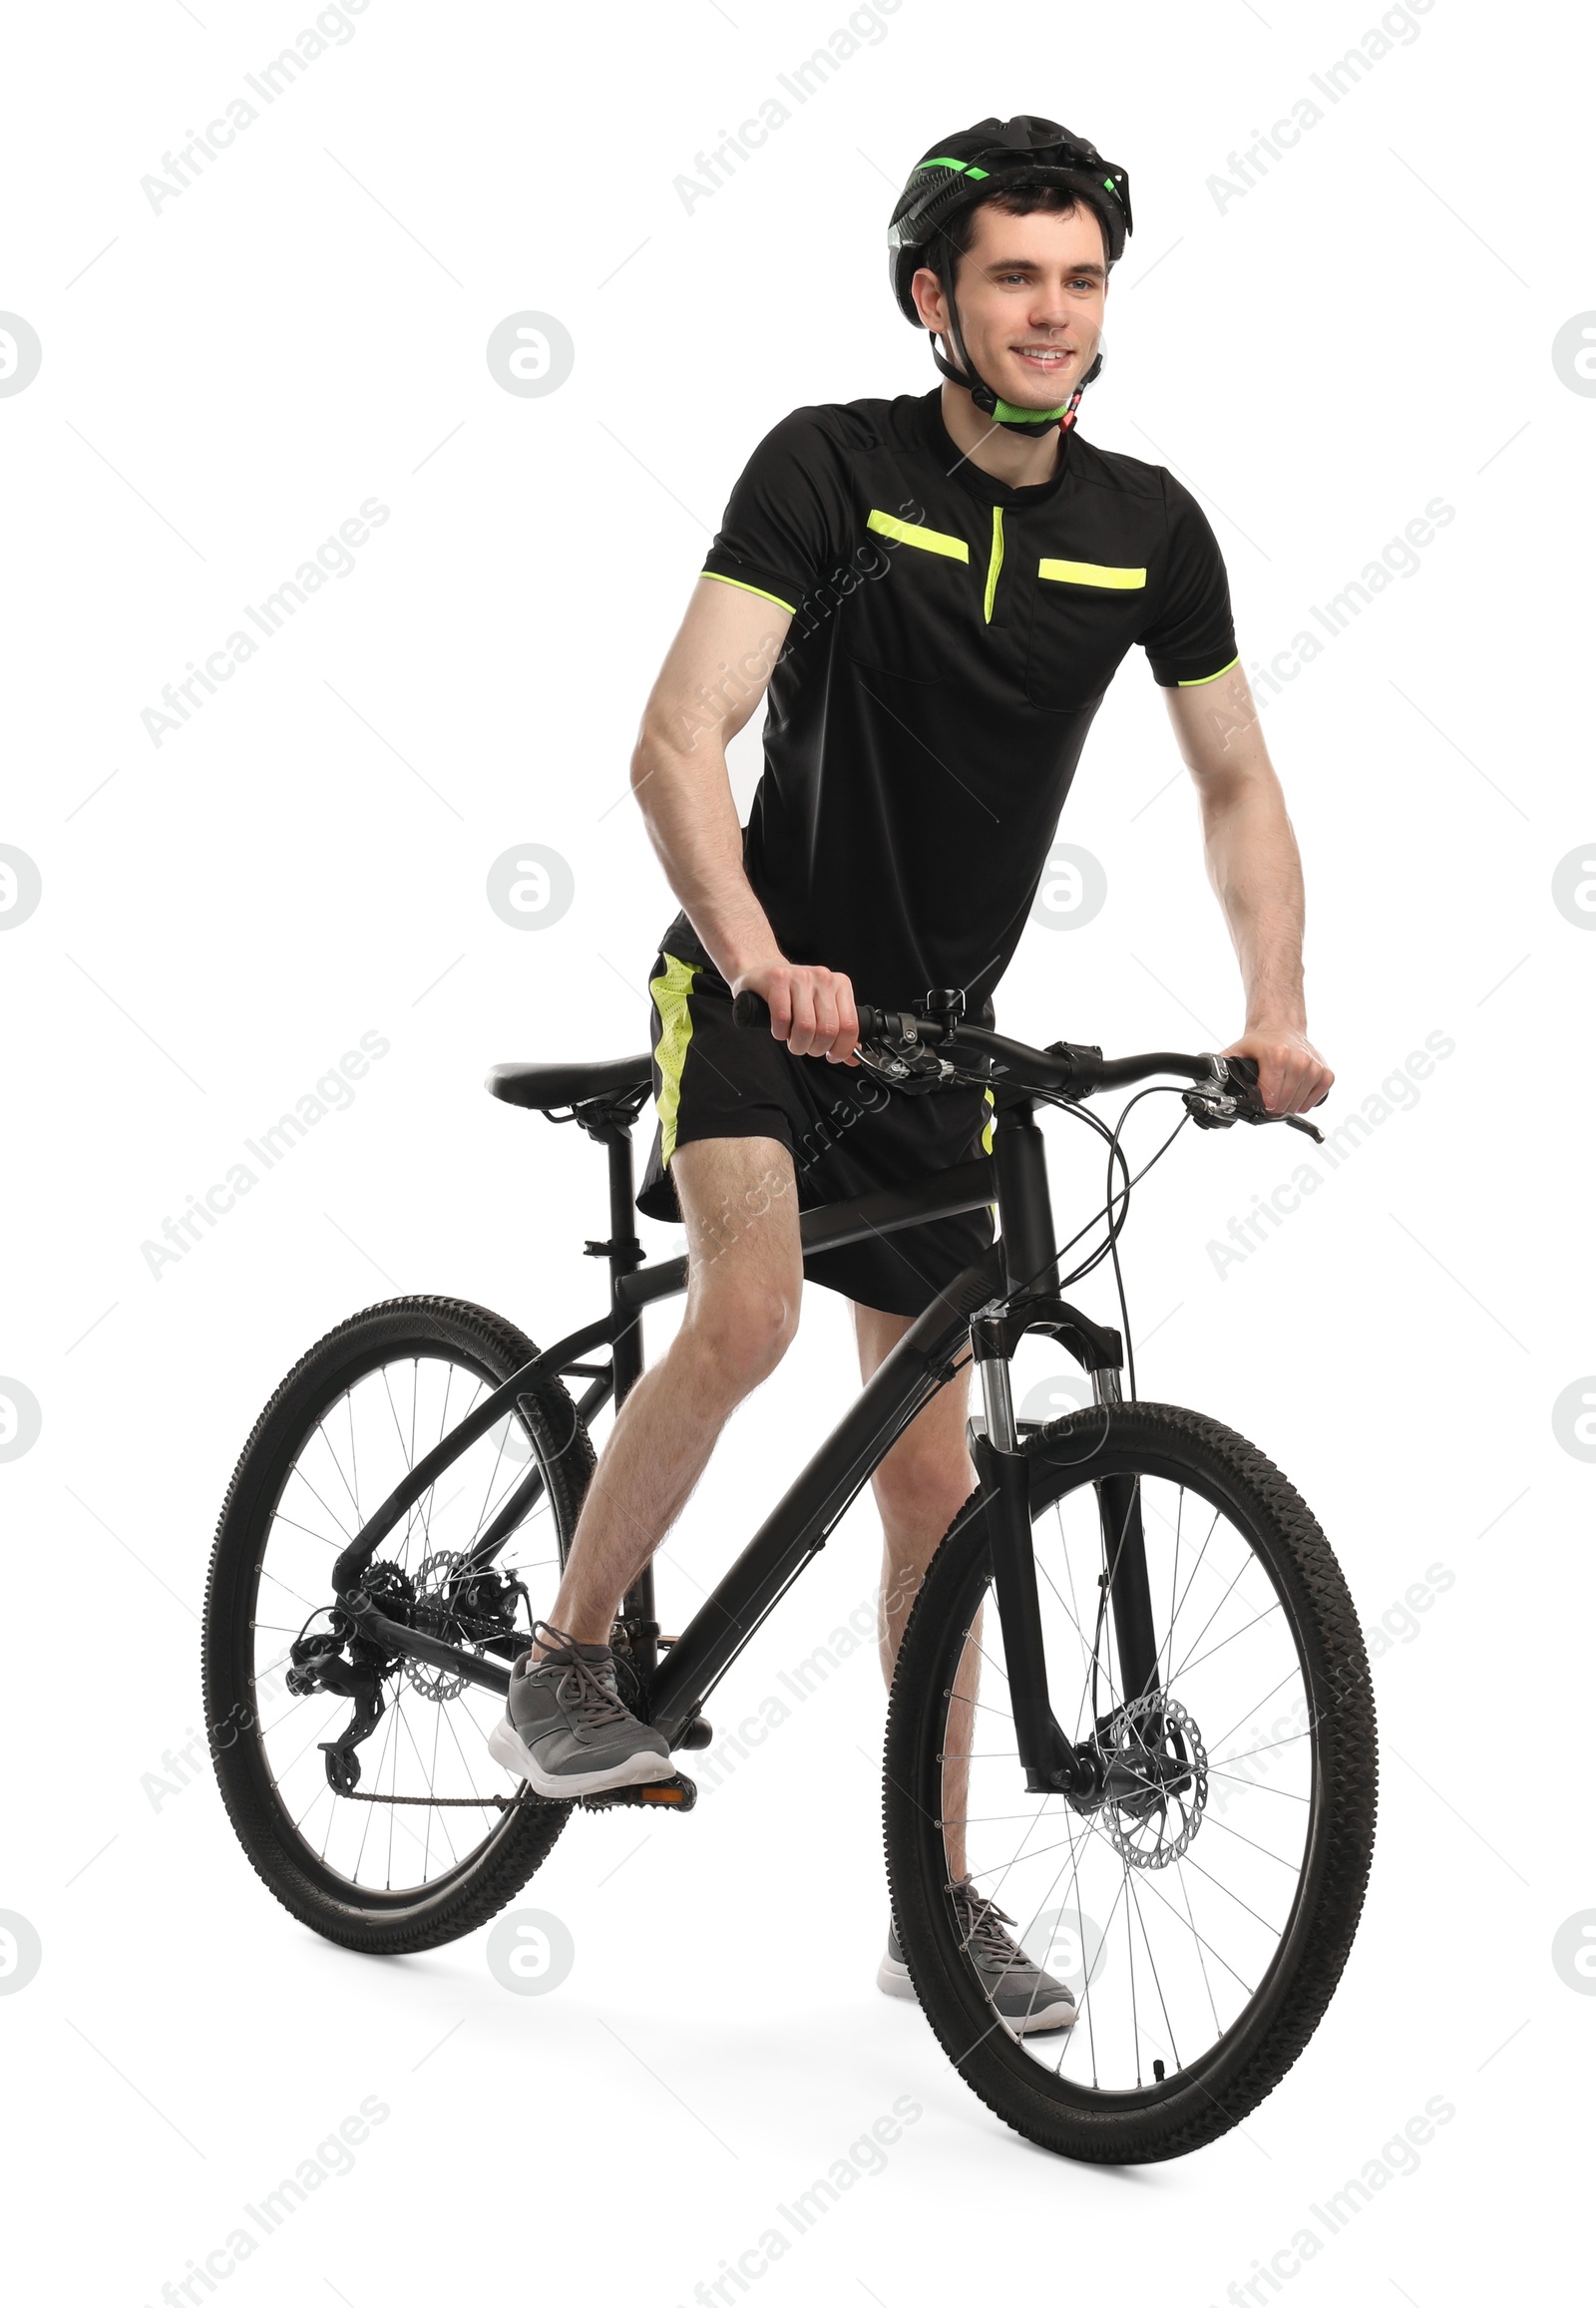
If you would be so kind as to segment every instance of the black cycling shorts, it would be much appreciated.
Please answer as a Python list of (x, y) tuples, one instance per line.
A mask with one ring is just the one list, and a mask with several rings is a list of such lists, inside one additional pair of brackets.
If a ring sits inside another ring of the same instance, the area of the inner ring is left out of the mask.
[[(681, 1220), (668, 1165), (675, 1148), (695, 1140), (768, 1136), (792, 1152), (801, 1210), (916, 1183), (991, 1149), (992, 1110), (986, 1092), (973, 1086), (906, 1097), (861, 1070), (793, 1054), (767, 1030), (735, 1026), (729, 985), (713, 968), (661, 952), (651, 976), (653, 1083), (658, 1122), (636, 1205), (645, 1216), (669, 1222)], [(994, 1240), (991, 1210), (983, 1208), (812, 1255), (804, 1261), (805, 1277), (866, 1306), (906, 1316), (919, 1315), (961, 1270), (977, 1261)]]

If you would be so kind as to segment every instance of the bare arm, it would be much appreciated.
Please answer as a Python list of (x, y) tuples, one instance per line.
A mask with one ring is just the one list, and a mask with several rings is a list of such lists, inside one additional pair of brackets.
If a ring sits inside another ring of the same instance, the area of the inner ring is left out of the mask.
[(1226, 1051), (1255, 1057), (1264, 1104), (1273, 1112), (1302, 1112), (1323, 1101), (1335, 1075), (1307, 1037), (1302, 959), (1304, 896), (1300, 857), (1278, 778), (1268, 754), (1246, 677), (1239, 667), (1210, 684), (1164, 691), (1177, 743), (1199, 793), (1207, 873), (1224, 912), (1242, 974), (1246, 1004), (1246, 1030)]
[(841, 972), (787, 962), (742, 867), (742, 838), (725, 759), (725, 746), (748, 721), (765, 691), (791, 621), (789, 612), (760, 594), (710, 578), (700, 578), (645, 708), (631, 765), (631, 785), (665, 876), (714, 964), (735, 991), (756, 990), (770, 1003), (773, 1033), (797, 1054), (825, 1055), (835, 1062), (854, 1063), (857, 1019), (851, 983)]

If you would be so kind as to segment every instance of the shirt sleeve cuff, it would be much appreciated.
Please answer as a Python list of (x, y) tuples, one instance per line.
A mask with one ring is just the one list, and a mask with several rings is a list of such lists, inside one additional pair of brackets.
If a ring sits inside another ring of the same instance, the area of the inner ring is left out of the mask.
[(737, 560), (724, 552), (712, 549), (706, 559), (701, 575), (767, 599), (790, 614), (795, 614), (804, 588), (781, 573)]
[(1200, 687), (1240, 665), (1239, 655), (1232, 640), (1223, 652), (1209, 651), (1204, 656), (1182, 659), (1169, 659), (1149, 656), (1149, 663), (1157, 685), (1169, 688)]

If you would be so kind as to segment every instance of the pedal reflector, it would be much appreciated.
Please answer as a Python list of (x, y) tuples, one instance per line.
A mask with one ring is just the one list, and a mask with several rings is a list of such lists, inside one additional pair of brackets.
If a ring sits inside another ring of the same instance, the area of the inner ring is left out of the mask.
[(669, 1780), (641, 1787), (638, 1792), (644, 1803), (689, 1809), (693, 1806), (697, 1792), (695, 1782), (678, 1773)]
[(697, 1792), (696, 1783), (682, 1773), (667, 1779), (648, 1784), (626, 1786), (577, 1798), (583, 1807), (595, 1809), (608, 1808), (621, 1805), (672, 1808), (688, 1811), (695, 1805)]

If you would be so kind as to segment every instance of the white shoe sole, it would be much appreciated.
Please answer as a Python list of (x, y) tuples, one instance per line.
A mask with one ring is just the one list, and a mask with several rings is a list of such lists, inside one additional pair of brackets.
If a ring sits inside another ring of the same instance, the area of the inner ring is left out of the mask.
[(1059, 2004), (1032, 2012), (1021, 2021), (1017, 2022), (998, 2016), (1005, 2029), (1015, 2037), (1072, 2027), (1078, 2015), (1076, 2008), (1065, 2004)]
[(593, 1772), (551, 1775), (542, 1771), (506, 1717), (501, 1717), (488, 1735), (487, 1745), (494, 1759), (507, 1771), (528, 1781), (539, 1795), (551, 1800), (608, 1791), (622, 1786), (656, 1784), (675, 1775), (671, 1758), (651, 1753), (637, 1754), (616, 1765)]
[[(1009, 2034), (1019, 2036), (1055, 2030), (1073, 2025), (1079, 2014), (1075, 2007), (1059, 2004), (1034, 2011), (1017, 2023), (998, 2016)], [(889, 1995), (909, 2000), (919, 2000), (906, 1965), (889, 1954), (884, 1956), (878, 1970), (877, 1983), (879, 1989)]]

